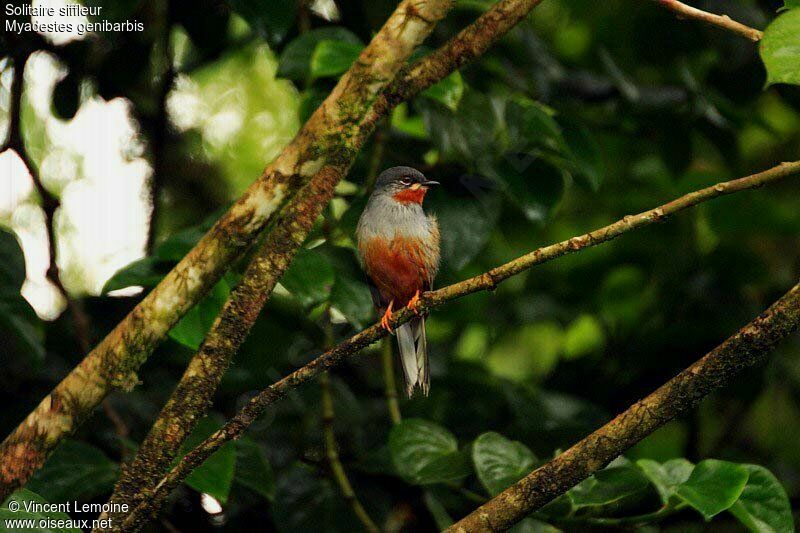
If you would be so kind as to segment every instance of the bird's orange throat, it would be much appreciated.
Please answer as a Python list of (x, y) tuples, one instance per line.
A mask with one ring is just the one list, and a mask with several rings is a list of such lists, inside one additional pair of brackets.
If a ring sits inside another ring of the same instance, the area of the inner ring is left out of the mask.
[(420, 187), (416, 189), (411, 188), (400, 191), (392, 196), (395, 200), (403, 204), (414, 203), (421, 205), (427, 192), (427, 187)]

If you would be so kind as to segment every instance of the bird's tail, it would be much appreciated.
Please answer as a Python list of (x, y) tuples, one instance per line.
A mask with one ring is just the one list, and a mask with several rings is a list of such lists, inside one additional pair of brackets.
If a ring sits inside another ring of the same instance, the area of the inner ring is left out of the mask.
[(407, 323), (397, 327), (396, 334), (398, 341), (401, 363), (403, 371), (407, 396), (411, 397), (416, 386), (420, 388), (425, 396), (429, 395), (430, 379), (424, 316), (413, 319)]

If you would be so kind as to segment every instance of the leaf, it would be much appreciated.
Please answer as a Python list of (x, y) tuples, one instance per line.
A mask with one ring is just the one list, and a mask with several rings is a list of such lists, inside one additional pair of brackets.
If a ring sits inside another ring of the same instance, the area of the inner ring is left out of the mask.
[(629, 466), (621, 466), (607, 468), (597, 472), (591, 477), (582, 482), (567, 493), (575, 508), (614, 504), (628, 497), (643, 491), (649, 486), (648, 481), (639, 469)]
[[(70, 521), (71, 517), (68, 514), (60, 512), (38, 512), (26, 510), (26, 503), (29, 507), (32, 503), (43, 505), (49, 503), (46, 499), (28, 489), (20, 489), (9, 496), (0, 507), (0, 531), (9, 532), (29, 532), (34, 530), (43, 533), (82, 533), (81, 529), (76, 527), (68, 528), (42, 527), (38, 525), (40, 520), (61, 521)], [(34, 520), (37, 524), (36, 528), (26, 527), (12, 528), (8, 523), (9, 520)], [(11, 501), (17, 502), (20, 510), (12, 511), (8, 508)]]
[(800, 8), (800, 0), (784, 0), (784, 9)]
[(0, 299), (18, 296), (26, 277), (26, 272), (23, 252), (15, 234), (0, 228)]
[(749, 471), (749, 477), (747, 483), (738, 500), (729, 510), (742, 524), (752, 531), (760, 533), (790, 533), (794, 531), (794, 526), (791, 507), (788, 497), (783, 487), (770, 471), (758, 465), (744, 464), (743, 467)]
[(65, 440), (55, 451), (41, 470), (37, 471), (26, 486), (46, 499), (55, 502), (64, 502), (77, 500), (88, 501), (98, 496), (110, 493), (119, 474), (119, 466), (96, 447), (74, 440)]
[(102, 291), (105, 295), (109, 292), (135, 286), (141, 286), (145, 288), (150, 288), (155, 287), (168, 272), (169, 268), (162, 263), (156, 258), (152, 257), (146, 257), (139, 260), (135, 261), (120, 269), (109, 278), (104, 285)]
[(310, 71), (311, 77), (315, 79), (336, 76), (345, 72), (356, 59), (364, 48), (362, 44), (344, 41), (330, 40), (326, 39), (318, 43), (315, 48), (310, 61)]
[(470, 473), (468, 459), (464, 454), (459, 453), (455, 437), (447, 430), (431, 422), (420, 419), (407, 419), (392, 428), (389, 438), (389, 447), (393, 462), (398, 473), (410, 483), (421, 485), (461, 479)]
[(236, 442), (237, 459), (235, 477), (236, 482), (259, 494), (269, 501), (273, 500), (275, 496), (275, 481), (273, 471), (264, 451), (256, 441), (245, 437)]
[(453, 519), (442, 504), (431, 491), (426, 490), (423, 495), (424, 501), (433, 518), (437, 528), (439, 531), (443, 531), (453, 524)]
[(438, 218), (442, 239), (442, 251), (443, 265), (457, 272), (463, 268), (478, 255), (486, 244), (497, 222), (499, 214), (499, 203), (495, 197), (485, 195), (476, 199), (453, 201), (438, 204), (431, 210)]
[(487, 171), (499, 180), (508, 199), (513, 203), (520, 207), (525, 217), (532, 222), (542, 223), (547, 220), (562, 197), (564, 190), (564, 181), (563, 172), (537, 154), (517, 152), (506, 154)]
[(578, 182), (585, 184), (593, 191), (598, 191), (604, 179), (604, 168), (600, 148), (588, 128), (576, 123), (566, 123), (562, 129), (563, 138), (565, 145), (565, 155), (571, 163)]
[(201, 301), (187, 312), (183, 317), (169, 332), (170, 338), (191, 349), (197, 350), (200, 346), (206, 335), (227, 299), (231, 289), (227, 281), (222, 278)]
[(327, 258), (316, 250), (301, 249), (297, 254), (289, 267), (280, 282), (303, 306), (314, 306), (328, 299), (334, 282), (335, 272)]
[(510, 145), (507, 151), (516, 152), (530, 152), (539, 147), (546, 147), (552, 150), (561, 151), (566, 147), (562, 132), (562, 128), (553, 117), (553, 112), (538, 102), (525, 98), (521, 98), (508, 103), (505, 112), (505, 121), (508, 132)]
[(675, 493), (678, 486), (688, 480), (694, 468), (693, 464), (687, 460), (682, 458), (677, 458), (661, 463), (648, 459), (642, 459), (635, 462), (656, 488), (663, 504), (667, 504), (670, 499)]
[(361, 44), (359, 38), (350, 31), (342, 27), (323, 27), (314, 29), (299, 36), (287, 45), (280, 56), (277, 76), (292, 79), (298, 81), (306, 81), (311, 75), (311, 60), (318, 44), (325, 40), (329, 40), (348, 43), (353, 45)]
[(767, 85), (778, 83), (786, 83), (800, 85), (800, 31), (800, 9), (791, 9), (782, 14), (769, 24), (760, 43), (760, 53), (767, 71)]
[(439, 82), (430, 87), (420, 94), (423, 96), (439, 102), (453, 111), (457, 110), (465, 91), (463, 79), (458, 71), (454, 72)]
[(676, 489), (676, 495), (682, 500), (698, 511), (708, 520), (723, 511), (731, 507), (738, 499), (742, 493), (749, 477), (749, 470), (741, 465), (719, 460), (709, 459), (698, 463), (687, 480)]
[(472, 458), (478, 478), (491, 495), (495, 496), (530, 472), (537, 460), (528, 447), (519, 442), (509, 440), (499, 433), (488, 432), (479, 436), (475, 441), (472, 447)]
[(585, 314), (575, 319), (566, 330), (564, 336), (563, 357), (566, 359), (575, 359), (591, 353), (600, 351), (604, 347), (606, 340), (605, 333), (601, 324), (593, 315)]
[(347, 319), (351, 324), (357, 328), (362, 328), (371, 322), (374, 316), (374, 311), (372, 299), (369, 289), (365, 283), (355, 280), (348, 276), (342, 275), (337, 275), (335, 282), (331, 290), (330, 299), (331, 305), (340, 311)]
[[(212, 496), (223, 504), (227, 502), (233, 480), (236, 467), (236, 442), (228, 442), (221, 447), (208, 458), (186, 478), (184, 483), (200, 493), (206, 493)], [(208, 437), (218, 430), (222, 425), (207, 417), (199, 421), (196, 427), (186, 439), (181, 447), (179, 457), (183, 457)]]
[(272, 46), (280, 44), (290, 31), (294, 23), (298, 9), (297, 2), (293, 0), (230, 0), (231, 8), (247, 20), (256, 32)]

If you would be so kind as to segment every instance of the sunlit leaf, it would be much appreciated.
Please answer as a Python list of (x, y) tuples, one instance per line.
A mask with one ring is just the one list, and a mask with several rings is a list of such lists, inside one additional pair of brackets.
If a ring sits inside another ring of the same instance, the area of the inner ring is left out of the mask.
[(335, 76), (344, 73), (357, 58), (363, 49), (363, 45), (356, 43), (326, 39), (319, 42), (316, 46), (312, 55), (310, 63), (310, 71), (312, 78), (319, 78)]
[(675, 494), (682, 500), (698, 511), (708, 520), (729, 508), (738, 500), (746, 485), (749, 475), (748, 469), (741, 465), (719, 460), (709, 459), (698, 463), (687, 480), (676, 488)]
[(602, 349), (606, 342), (605, 333), (600, 323), (594, 316), (586, 314), (578, 317), (568, 326), (565, 332), (564, 340), (563, 355), (565, 359), (569, 359), (578, 358), (591, 353), (596, 352)]
[(195, 350), (199, 347), (227, 299), (231, 289), (227, 281), (224, 279), (219, 281), (201, 301), (186, 313), (180, 321), (170, 330), (169, 335), (172, 339), (191, 349)]
[(792, 9), (782, 14), (769, 24), (760, 43), (760, 52), (767, 71), (767, 84), (786, 83), (800, 85), (800, 46), (800, 9)]
[(688, 480), (695, 466), (686, 459), (678, 458), (661, 463), (648, 459), (642, 459), (636, 462), (636, 463), (656, 488), (663, 503), (667, 504), (670, 499), (675, 493), (677, 487)]

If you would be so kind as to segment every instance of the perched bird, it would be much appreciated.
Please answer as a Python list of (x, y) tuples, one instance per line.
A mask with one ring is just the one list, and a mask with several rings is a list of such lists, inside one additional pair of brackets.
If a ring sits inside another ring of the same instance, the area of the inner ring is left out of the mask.
[[(384, 313), (381, 322), (384, 328), (392, 332), (389, 322), (393, 309), (406, 306), (417, 312), (415, 307), (421, 292), (430, 290), (439, 267), (440, 253), (440, 238), (437, 219), (423, 211), (422, 204), (428, 188), (439, 183), (429, 180), (418, 170), (408, 167), (393, 167), (382, 172), (376, 182), (375, 188), (360, 218), (357, 228), (358, 248), (362, 263), (370, 281), (370, 287), (376, 307)], [(417, 385), (426, 396), (429, 391), (430, 381), (424, 316), (421, 315), (396, 328), (396, 333), (407, 393), (410, 398)]]

